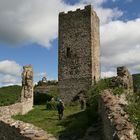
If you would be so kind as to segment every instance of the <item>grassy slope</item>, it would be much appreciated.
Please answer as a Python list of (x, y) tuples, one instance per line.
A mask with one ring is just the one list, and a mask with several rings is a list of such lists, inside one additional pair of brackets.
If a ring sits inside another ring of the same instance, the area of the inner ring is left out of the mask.
[(74, 136), (78, 136), (78, 137), (83, 135), (88, 125), (88, 117), (86, 112), (84, 111), (81, 112), (79, 106), (70, 106), (66, 107), (64, 113), (64, 117), (61, 121), (59, 120), (58, 119), (58, 115), (56, 110), (46, 110), (46, 106), (44, 105), (37, 105), (39, 106), (35, 106), (33, 110), (27, 114), (23, 116), (19, 115), (17, 116), (13, 116), (13, 118), (24, 121), (25, 122), (31, 123), (37, 126), (42, 128), (48, 132), (53, 134), (56, 136), (67, 137)]
[(17, 85), (13, 86), (9, 86), (0, 88), (0, 106), (9, 105), (19, 101), (20, 99), (21, 87)]
[(136, 132), (139, 140), (140, 138), (140, 74), (134, 74), (133, 77), (134, 91), (136, 94), (134, 95), (135, 97), (134, 103), (133, 101), (127, 108), (127, 112), (129, 113), (130, 119), (132, 121), (136, 128)]
[(133, 81), (135, 92), (139, 87), (140, 89), (140, 74), (134, 74), (133, 77)]

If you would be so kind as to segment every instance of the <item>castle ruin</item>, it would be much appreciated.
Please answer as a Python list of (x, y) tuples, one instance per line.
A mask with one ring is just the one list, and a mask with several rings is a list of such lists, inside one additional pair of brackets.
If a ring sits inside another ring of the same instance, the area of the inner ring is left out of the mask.
[(79, 9), (75, 11), (70, 11), (67, 13), (61, 12), (63, 13), (59, 13), (59, 60), (58, 73), (59, 89), (61, 97), (66, 102), (68, 102), (72, 100), (74, 96), (75, 96), (81, 92), (85, 92), (89, 89), (91, 85), (96, 83), (100, 78), (100, 47), (99, 26), (99, 19), (95, 11), (93, 10), (91, 5), (87, 5), (83, 10)]
[[(33, 104), (33, 69), (31, 65), (27, 65), (23, 67), (22, 78), (22, 87), (21, 96), (22, 110), (22, 114), (25, 114), (31, 110), (32, 110)], [(26, 106), (25, 104), (26, 102)]]

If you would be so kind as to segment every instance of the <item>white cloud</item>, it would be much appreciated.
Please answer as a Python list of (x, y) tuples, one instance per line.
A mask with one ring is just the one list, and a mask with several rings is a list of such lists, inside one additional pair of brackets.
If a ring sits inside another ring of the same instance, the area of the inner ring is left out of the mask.
[(7, 74), (19, 76), (21, 73), (21, 66), (14, 61), (6, 60), (2, 60), (4, 61), (0, 61), (0, 73), (3, 74)]
[(101, 72), (101, 76), (102, 78), (106, 78), (116, 76), (116, 72), (110, 71), (106, 71), (108, 72)]
[(10, 75), (3, 75), (5, 76), (1, 76), (0, 85), (0, 86), (4, 86), (17, 85), (21, 85), (21, 82), (18, 78), (18, 77)]
[(140, 34), (140, 30), (138, 30), (140, 25), (140, 19), (135, 19), (137, 20), (127, 21), (129, 22), (117, 21), (113, 21), (108, 23), (108, 24), (101, 26), (101, 40), (102, 54), (101, 59), (102, 57), (102, 67), (106, 69), (123, 65), (125, 65), (130, 68), (131, 71), (136, 72), (140, 71), (140, 66), (139, 62), (140, 60), (139, 56), (140, 52), (140, 38), (139, 40)]
[(99, 15), (101, 19), (101, 23), (106, 23), (106, 22), (118, 17), (118, 16), (122, 15), (122, 12), (117, 9), (106, 9), (101, 7), (102, 3), (106, 2), (108, 0), (82, 0), (78, 3), (74, 5), (72, 5), (64, 3), (64, 1), (60, 0), (11, 0), (13, 1), (5, 0), (0, 0), (0, 41), (3, 42), (9, 43), (14, 45), (20, 43), (28, 43), (26, 42), (32, 43), (34, 42), (42, 45), (46, 47), (50, 47), (50, 42), (56, 38), (57, 38), (58, 26), (58, 13), (62, 11), (74, 10), (79, 7), (84, 7), (85, 3), (90, 3), (94, 5), (96, 10)]
[(36, 76), (41, 77), (44, 78), (42, 77), (47, 77), (47, 73), (45, 72), (41, 72), (36, 74), (34, 75)]
[[(61, 11), (75, 10), (77, 7), (83, 8), (85, 4), (92, 4), (95, 10), (100, 18), (101, 24), (101, 39), (102, 57), (101, 55), (102, 61), (102, 69), (106, 72), (111, 71), (115, 67), (125, 65), (132, 69), (130, 70), (135, 72), (140, 71), (139, 57), (140, 51), (140, 29), (139, 31), (140, 23), (140, 19), (133, 20), (125, 22), (116, 20), (123, 15), (123, 12), (117, 8), (117, 7), (113, 9), (109, 8), (102, 8), (102, 4), (110, 0), (80, 0), (80, 2), (74, 5), (67, 4), (60, 0), (11, 0), (13, 1), (5, 0), (0, 0), (0, 41), (14, 44), (20, 43), (35, 42), (42, 45), (46, 47), (50, 47), (50, 44), (53, 39), (57, 38), (58, 26), (58, 13)], [(3, 63), (0, 62), (0, 73), (19, 74), (19, 65), (13, 62), (12, 63), (12, 67), (2, 65)], [(124, 0), (129, 2), (133, 0), (131, 0)], [(118, 1), (116, 0), (112, 0), (113, 2)], [(4, 62), (10, 65), (9, 62)]]
[(1, 81), (1, 83), (6, 84), (12, 84), (16, 83), (16, 77), (14, 76), (9, 75), (5, 75)]

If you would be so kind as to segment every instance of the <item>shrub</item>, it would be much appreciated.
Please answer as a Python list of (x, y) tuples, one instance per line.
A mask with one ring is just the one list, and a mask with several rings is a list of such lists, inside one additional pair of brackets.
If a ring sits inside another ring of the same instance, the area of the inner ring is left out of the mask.
[(59, 102), (55, 101), (48, 101), (46, 104), (46, 109), (49, 110), (56, 110), (57, 108), (57, 103)]
[(52, 98), (57, 99), (59, 95), (58, 92), (58, 87), (56, 86), (54, 87), (52, 87), (49, 92), (45, 93), (41, 93), (37, 92), (39, 93), (34, 93), (34, 103), (35, 105), (46, 104), (46, 102), (51, 101)]
[(50, 101), (51, 100), (53, 96), (47, 93), (34, 93), (34, 103), (35, 105), (46, 104), (46, 101)]
[(124, 88), (120, 87), (116, 87), (112, 89), (114, 95), (120, 95), (124, 92)]
[(86, 109), (88, 116), (89, 120), (89, 124), (90, 124), (97, 121), (98, 117), (98, 106), (99, 94), (104, 90), (108, 88), (109, 88), (110, 79), (101, 79), (97, 84), (92, 86), (91, 88), (88, 92), (88, 101), (90, 106), (86, 108), (88, 109)]

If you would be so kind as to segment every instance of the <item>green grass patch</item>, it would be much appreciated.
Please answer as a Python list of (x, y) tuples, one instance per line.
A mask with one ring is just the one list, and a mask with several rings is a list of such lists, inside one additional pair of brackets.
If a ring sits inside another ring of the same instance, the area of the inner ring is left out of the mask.
[(140, 138), (140, 101), (139, 103), (135, 102), (136, 103), (132, 103), (127, 107), (127, 111), (129, 115), (129, 117), (131, 121), (132, 123), (133, 121), (133, 125), (134, 124), (136, 129), (136, 133), (138, 137), (139, 140)]
[(80, 110), (80, 106), (66, 106), (65, 109), (64, 114), (64, 118), (60, 121), (58, 118), (57, 110), (46, 110), (46, 106), (44, 105), (38, 105), (33, 107), (35, 108), (27, 114), (22, 116), (22, 115), (13, 116), (13, 118), (19, 120), (30, 123), (34, 124), (34, 125), (39, 127), (52, 134), (57, 137), (70, 137), (71, 135), (74, 136), (79, 137), (83, 135), (89, 125), (91, 125), (88, 120), (88, 113), (87, 115), (86, 111), (82, 111)]
[(0, 88), (0, 106), (4, 106), (13, 104), (19, 101), (20, 101), (21, 93), (21, 86), (15, 85), (13, 86), (9, 86)]

